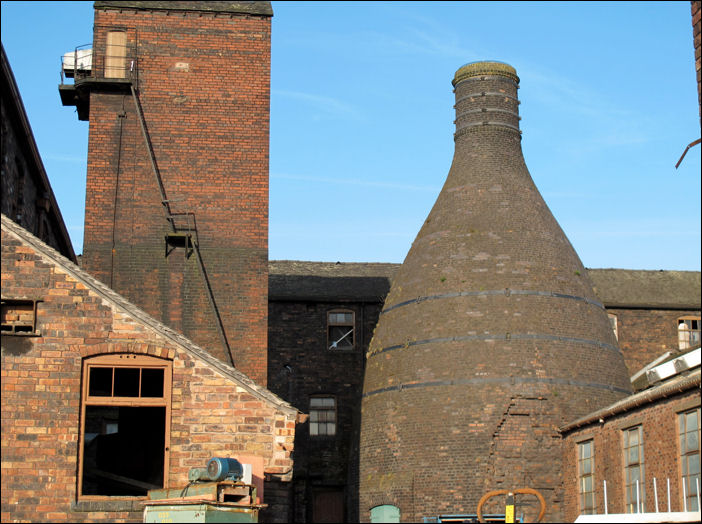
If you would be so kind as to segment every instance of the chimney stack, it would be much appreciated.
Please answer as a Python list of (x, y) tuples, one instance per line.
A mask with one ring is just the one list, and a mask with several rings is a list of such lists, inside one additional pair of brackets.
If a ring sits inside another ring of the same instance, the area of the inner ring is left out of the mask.
[[(546, 520), (558, 521), (564, 518), (559, 426), (626, 396), (630, 391), (627, 371), (604, 306), (598, 301), (586, 269), (535, 187), (522, 156), (518, 109), (519, 77), (510, 65), (493, 61), (466, 64), (454, 74), (456, 119), (454, 159), (442, 191), (394, 279), (369, 348), (364, 382), (360, 456), (360, 516), (367, 521), (371, 509), (384, 504), (399, 507), (402, 521), (417, 521), (438, 515), (475, 513), (478, 500), (491, 489), (537, 488), (547, 500)], [(525, 508), (527, 520), (537, 517), (538, 505)]]

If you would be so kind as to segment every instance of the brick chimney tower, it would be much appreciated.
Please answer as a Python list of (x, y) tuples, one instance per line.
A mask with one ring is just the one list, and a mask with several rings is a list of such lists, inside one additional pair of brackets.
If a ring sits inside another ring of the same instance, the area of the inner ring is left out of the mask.
[(189, 2), (95, 1), (93, 51), (80, 49), (63, 61), (66, 75), (75, 77), (75, 83), (59, 87), (64, 105), (77, 105), (79, 118), (90, 121), (83, 267), (161, 321), (192, 339), (224, 362), (232, 364), (260, 384), (266, 385), (269, 120), (270, 98), (270, 37), (272, 10), (269, 2)]
[[(606, 313), (579, 258), (534, 185), (522, 155), (517, 94), (519, 79), (513, 67), (499, 62), (479, 62), (462, 66), (455, 74), (456, 115), (455, 152), (452, 165), (441, 192), (394, 279), (369, 349), (364, 382), (360, 452), (360, 516), (367, 521), (373, 508), (396, 506), (403, 521), (415, 522), (442, 514), (475, 513), (479, 498), (493, 489), (536, 488), (546, 498), (546, 521), (563, 521), (559, 425), (625, 397), (630, 391), (627, 371)], [(539, 505), (524, 507), (527, 520), (534, 519)]]

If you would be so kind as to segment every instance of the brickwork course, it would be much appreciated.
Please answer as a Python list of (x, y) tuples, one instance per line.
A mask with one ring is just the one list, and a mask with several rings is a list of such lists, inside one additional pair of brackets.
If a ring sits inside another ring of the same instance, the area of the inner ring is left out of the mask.
[(1, 172), (0, 211), (72, 260), (76, 259), (67, 230), (39, 154), (16, 82), (3, 47), (0, 69), (1, 139)]
[(2, 335), (2, 510), (1, 521), (142, 521), (142, 509), (137, 500), (110, 500), (76, 495), (77, 472), (81, 439), (81, 378), (83, 362), (100, 355), (146, 355), (172, 362), (172, 388), (170, 392), (170, 445), (166, 453), (167, 472), (166, 487), (185, 487), (190, 467), (204, 467), (211, 456), (254, 456), (262, 458), (266, 480), (263, 499), (270, 505), (261, 516), (263, 521), (290, 522), (289, 489), (297, 410), (238, 371), (220, 362), (199, 346), (154, 319), (2, 215), (2, 298), (38, 300), (36, 336)]
[[(75, 82), (80, 96), (89, 90), (89, 99), (74, 102), (90, 121), (83, 268), (163, 322), (186, 335), (221, 360), (230, 363), (264, 386), (266, 379), (269, 109), (270, 89), (270, 28), (272, 11), (268, 2), (95, 2), (92, 76)], [(172, 231), (165, 213), (170, 210), (179, 233), (192, 233), (202, 256), (202, 267), (195, 252), (174, 246), (166, 257), (165, 235)], [(117, 51), (107, 45), (115, 30), (125, 35), (124, 79), (110, 79), (108, 59)], [(131, 88), (136, 90), (156, 165), (154, 169)], [(206, 274), (225, 335), (218, 329), (219, 321), (207, 294)]]
[(395, 277), (369, 349), (364, 380), (360, 453), (360, 519), (367, 522), (371, 507), (388, 503), (400, 508), (402, 521), (417, 521), (430, 515), (474, 512), (479, 498), (489, 490), (528, 487), (541, 491), (547, 500), (547, 521), (563, 520), (563, 481), (559, 464), (551, 459), (561, 453), (557, 426), (622, 398), (630, 392), (627, 370), (604, 308), (584, 267), (533, 183), (522, 157), (517, 94), (519, 80), (513, 67), (496, 61), (468, 64), (457, 71), (454, 82), (456, 101), (455, 155), (445, 185)]
[(685, 510), (681, 477), (680, 427), (678, 414), (700, 407), (700, 370), (698, 362), (696, 369), (690, 370), (662, 383), (643, 390), (619, 402), (571, 423), (562, 428), (564, 441), (562, 465), (565, 485), (565, 521), (572, 522), (582, 513), (579, 485), (578, 444), (585, 441), (592, 441), (593, 467), (593, 480), (596, 513), (605, 514), (605, 481), (607, 500), (607, 513), (627, 513), (625, 505), (623, 431), (640, 425), (642, 432), (644, 474), (640, 486), (640, 499), (646, 512), (656, 512), (656, 491), (658, 500), (658, 510), (678, 512)]

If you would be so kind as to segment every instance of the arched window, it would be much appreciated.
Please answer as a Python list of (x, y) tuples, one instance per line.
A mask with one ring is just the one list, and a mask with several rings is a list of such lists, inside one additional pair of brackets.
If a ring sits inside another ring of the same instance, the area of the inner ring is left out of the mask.
[(398, 507), (391, 505), (380, 505), (371, 509), (370, 514), (370, 519), (371, 523), (400, 523), (400, 510)]
[(80, 498), (114, 496), (144, 496), (149, 489), (163, 488), (167, 479), (170, 417), (171, 377), (171, 361), (145, 355), (127, 354), (112, 354), (83, 359), (83, 384), (81, 404), (81, 425), (79, 455), (79, 494)]

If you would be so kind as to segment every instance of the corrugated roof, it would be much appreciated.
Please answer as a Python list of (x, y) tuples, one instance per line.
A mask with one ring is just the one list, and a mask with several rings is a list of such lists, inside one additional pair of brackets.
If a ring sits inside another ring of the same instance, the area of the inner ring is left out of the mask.
[(158, 321), (101, 282), (96, 279), (81, 269), (54, 249), (46, 244), (2, 214), (1, 218), (2, 230), (12, 235), (57, 266), (115, 307), (121, 310), (145, 326), (157, 335), (166, 339), (187, 353), (205, 362), (211, 367), (258, 398), (274, 405), (280, 410), (289, 414), (299, 413), (297, 409), (267, 389), (257, 384), (242, 372), (225, 364), (181, 334)]
[(595, 291), (603, 303), (608, 307), (637, 307), (671, 309), (700, 309), (702, 288), (700, 272), (688, 271), (659, 271), (612, 269), (588, 269), (589, 273), (594, 285)]
[(191, 1), (136, 1), (104, 0), (94, 2), (94, 9), (105, 8), (163, 10), (197, 11), (208, 12), (221, 12), (273, 16), (273, 11), (270, 2), (266, 1), (205, 1), (201, 2)]
[[(269, 296), (271, 300), (318, 300), (323, 301), (372, 299), (383, 300), (389, 289), (390, 282), (400, 265), (391, 263), (352, 263), (279, 260), (269, 262)], [(613, 269), (588, 269), (598, 297), (606, 307), (624, 307), (678, 309), (700, 309), (701, 278), (700, 272), (686, 271), (656, 271)]]

